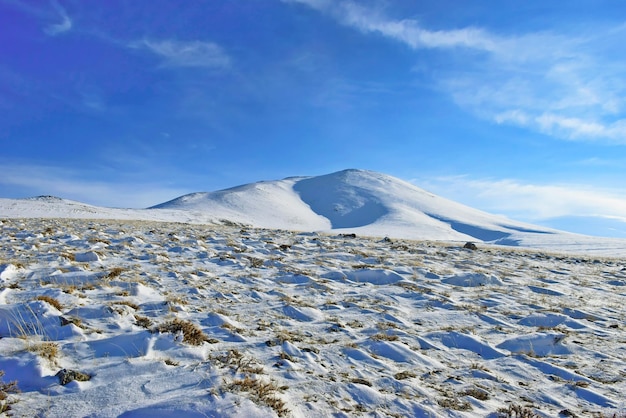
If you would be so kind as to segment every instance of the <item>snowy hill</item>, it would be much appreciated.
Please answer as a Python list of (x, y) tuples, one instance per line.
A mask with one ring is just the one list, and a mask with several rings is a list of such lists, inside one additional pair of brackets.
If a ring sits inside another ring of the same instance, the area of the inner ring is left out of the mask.
[(211, 193), (197, 193), (186, 195), (154, 207), (154, 209), (175, 209), (215, 215), (233, 221), (261, 227), (295, 230), (336, 231), (366, 235), (402, 238), (437, 240), (468, 240), (491, 241), (502, 240), (518, 233), (552, 234), (558, 232), (512, 221), (476, 210), (429, 193), (409, 183), (387, 175), (370, 171), (352, 169), (315, 177), (295, 177), (277, 181), (260, 182)]
[(315, 177), (292, 177), (281, 180), (257, 182), (220, 191), (188, 194), (148, 209), (124, 209), (102, 208), (53, 197), (42, 197), (31, 199), (0, 199), (0, 217), (94, 218), (107, 219), (171, 221), (194, 223), (218, 223), (231, 222), (262, 228), (331, 233), (354, 233), (359, 235), (424, 240), (489, 242), (495, 244), (581, 251), (602, 249), (605, 253), (620, 254), (626, 247), (626, 241), (582, 236), (518, 222), (477, 210), (432, 194), (400, 179), (385, 174), (369, 171), (352, 169)]

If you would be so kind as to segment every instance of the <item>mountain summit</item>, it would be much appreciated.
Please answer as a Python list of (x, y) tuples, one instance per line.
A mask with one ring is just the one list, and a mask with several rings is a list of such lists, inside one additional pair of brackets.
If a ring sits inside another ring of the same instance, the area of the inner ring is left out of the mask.
[(435, 240), (473, 240), (503, 242), (518, 232), (548, 234), (556, 232), (513, 221), (477, 210), (437, 196), (400, 179), (385, 174), (364, 170), (350, 169), (314, 177), (292, 177), (276, 181), (264, 181), (215, 192), (189, 194), (156, 206), (151, 209), (171, 209), (213, 214), (225, 219), (261, 227), (282, 229), (336, 231), (366, 235)]

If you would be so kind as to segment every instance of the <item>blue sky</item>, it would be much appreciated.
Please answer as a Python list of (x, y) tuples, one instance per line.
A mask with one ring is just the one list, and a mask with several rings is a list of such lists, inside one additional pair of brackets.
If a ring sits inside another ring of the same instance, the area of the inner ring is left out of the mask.
[(147, 207), (190, 192), (216, 190), (260, 180), (273, 180), (295, 175), (319, 175), (347, 168), (365, 168), (400, 177), (430, 191), (480, 209), (517, 219), (584, 233), (626, 237), (626, 47), (626, 2), (598, 0), (560, 2), (503, 0), (440, 0), (435, 2), (312, 0), (215, 0), (182, 2), (151, 0), (85, 2), (78, 0), (0, 0), (0, 197), (19, 197), (50, 194), (98, 205), (124, 207)]

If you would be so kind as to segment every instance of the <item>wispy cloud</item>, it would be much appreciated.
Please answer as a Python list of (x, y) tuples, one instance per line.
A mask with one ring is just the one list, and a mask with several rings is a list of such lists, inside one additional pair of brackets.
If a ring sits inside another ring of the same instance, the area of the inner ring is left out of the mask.
[(213, 42), (165, 40), (155, 41), (146, 39), (141, 41), (130, 43), (131, 48), (143, 48), (159, 56), (164, 60), (162, 65), (173, 67), (200, 67), (218, 69), (228, 68), (231, 63), (231, 59), (220, 46)]
[(58, 23), (52, 24), (48, 26), (44, 29), (45, 33), (51, 36), (55, 36), (64, 33), (68, 31), (72, 28), (73, 24), (65, 9), (57, 2), (53, 0), (52, 5), (57, 13), (58, 13), (58, 17), (61, 21)]
[(493, 213), (507, 213), (511, 217), (532, 222), (538, 222), (553, 218), (573, 216), (612, 218), (626, 222), (626, 189), (601, 189), (575, 184), (534, 184), (512, 179), (499, 180), (479, 179), (473, 179), (466, 176), (449, 176), (430, 179), (425, 179), (414, 182), (420, 186), (441, 195)]
[(429, 74), (442, 91), (450, 95), (458, 105), (473, 113), (497, 123), (519, 126), (559, 138), (571, 140), (600, 140), (610, 143), (626, 144), (626, 120), (623, 113), (626, 103), (626, 83), (623, 78), (626, 68), (624, 53), (620, 46), (626, 31), (626, 25), (611, 28), (597, 27), (575, 36), (551, 31), (503, 35), (478, 27), (469, 27), (433, 30), (414, 19), (395, 19), (387, 17), (383, 12), (349, 0), (284, 0), (288, 2), (304, 4), (332, 17), (340, 23), (366, 34), (376, 34), (404, 44), (417, 51), (423, 49), (435, 49), (447, 54), (463, 54), (463, 68), (453, 64), (439, 66), (437, 73)]
[(19, 0), (3, 0), (3, 2), (21, 11), (37, 18), (43, 21), (54, 21), (57, 23), (51, 23), (44, 27), (44, 33), (51, 36), (55, 36), (67, 32), (73, 28), (73, 22), (64, 8), (56, 0), (52, 0), (47, 3), (42, 1), (40, 2), (31, 2), (34, 4)]
[(512, 123), (519, 126), (532, 127), (545, 134), (554, 136), (565, 137), (572, 139), (586, 139), (601, 138), (608, 139), (615, 143), (619, 143), (626, 144), (626, 119), (621, 119), (612, 123), (608, 122), (602, 123), (597, 121), (584, 119), (576, 117), (568, 117), (553, 113), (545, 113), (537, 115), (532, 115), (518, 109), (517, 111), (509, 111), (494, 115), (495, 121), (499, 123)]
[(423, 48), (448, 48), (461, 47), (489, 51), (495, 51), (498, 47), (498, 42), (488, 33), (481, 29), (472, 27), (452, 30), (441, 30), (433, 31), (425, 29), (419, 25), (417, 21), (408, 19), (402, 20), (391, 20), (354, 2), (338, 2), (334, 14), (345, 24), (356, 28), (365, 33), (370, 32), (378, 33), (404, 43), (414, 49)]

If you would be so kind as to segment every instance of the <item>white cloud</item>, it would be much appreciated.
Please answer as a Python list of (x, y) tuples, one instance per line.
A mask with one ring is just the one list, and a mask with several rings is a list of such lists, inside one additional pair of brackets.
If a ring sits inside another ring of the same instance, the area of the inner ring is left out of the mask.
[(603, 138), (608, 139), (617, 144), (626, 144), (626, 119), (622, 119), (612, 123), (607, 122), (603, 123), (592, 120), (573, 117), (562, 116), (554, 113), (546, 113), (538, 115), (532, 115), (528, 114), (522, 110), (510, 110), (493, 116), (496, 123), (511, 123), (520, 126), (533, 127), (544, 134), (561, 137), (574, 140), (583, 139)]
[(55, 10), (58, 14), (58, 16), (62, 20), (58, 23), (50, 25), (44, 29), (45, 33), (51, 36), (55, 36), (61, 34), (70, 30), (73, 25), (72, 21), (69, 17), (64, 8), (55, 1), (53, 1), (52, 4)]
[(554, 218), (573, 216), (580, 217), (599, 217), (626, 220), (626, 189), (606, 189), (576, 184), (531, 184), (512, 179), (499, 180), (473, 179), (466, 176), (450, 176), (414, 181), (414, 183), (435, 193), (489, 212), (504, 214), (511, 218), (532, 222), (538, 222)]
[(366, 33), (370, 32), (377, 33), (404, 43), (413, 48), (441, 48), (464, 47), (490, 51), (497, 47), (498, 43), (486, 32), (478, 28), (466, 28), (455, 30), (443, 30), (431, 31), (423, 28), (417, 21), (409, 19), (397, 20), (388, 19), (379, 13), (352, 1), (300, 0), (287, 0), (287, 2), (305, 4), (313, 8), (330, 14), (344, 25), (350, 26)]
[[(440, 89), (451, 96), (459, 106), (479, 116), (496, 122), (519, 126), (559, 138), (571, 140), (601, 140), (614, 143), (626, 144), (626, 119), (623, 114), (626, 103), (626, 83), (623, 78), (626, 68), (624, 53), (620, 52), (626, 25), (611, 28), (599, 27), (574, 36), (547, 31), (509, 35), (501, 35), (480, 27), (468, 27), (432, 30), (413, 19), (392, 19), (380, 11), (349, 0), (326, 1), (322, 0), (289, 0), (289, 2), (305, 4), (332, 17), (340, 23), (365, 33), (378, 34), (406, 45), (414, 50), (437, 49), (448, 54), (463, 54), (463, 68), (454, 64), (440, 65), (433, 76)], [(472, 55), (468, 51), (479, 52)]]
[(72, 29), (73, 25), (73, 21), (69, 16), (64, 8), (55, 0), (51, 0), (48, 4), (52, 6), (53, 11), (43, 2), (31, 2), (32, 4), (24, 1), (16, 0), (4, 0), (5, 3), (18, 9), (21, 11), (44, 21), (56, 21), (57, 23), (50, 24), (43, 29), (47, 35), (54, 36), (64, 33)]
[(163, 58), (165, 66), (178, 67), (203, 67), (208, 68), (221, 69), (229, 67), (231, 62), (230, 58), (219, 45), (211, 42), (193, 41), (186, 42), (173, 40), (151, 41), (153, 40), (143, 40), (129, 45), (134, 48), (143, 48)]
[(422, 48), (447, 48), (462, 47), (488, 51), (493, 51), (499, 43), (483, 30), (475, 28), (466, 28), (454, 30), (443, 30), (431, 31), (423, 28), (414, 20), (389, 20), (373, 13), (358, 4), (350, 2), (344, 2), (342, 15), (344, 23), (355, 27), (364, 32), (376, 32), (404, 43), (415, 49)]

